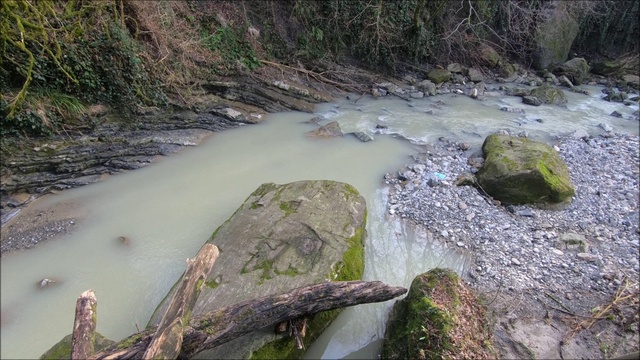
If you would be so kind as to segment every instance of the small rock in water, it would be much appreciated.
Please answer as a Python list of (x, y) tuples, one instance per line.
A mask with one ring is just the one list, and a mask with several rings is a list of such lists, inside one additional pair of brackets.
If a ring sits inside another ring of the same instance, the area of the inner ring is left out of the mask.
[(537, 97), (533, 96), (525, 96), (522, 98), (522, 102), (525, 104), (535, 106), (539, 106), (543, 103)]
[(45, 278), (41, 280), (37, 283), (39, 287), (39, 288), (43, 288), (49, 285), (50, 284), (57, 283), (57, 281), (52, 279), (46, 278)]
[(600, 123), (598, 126), (603, 129), (603, 130), (607, 132), (610, 132), (614, 129), (611, 126), (605, 123)]
[(614, 111), (609, 115), (614, 117), (621, 118), (622, 116), (622, 114), (621, 113), (617, 111)]
[(123, 245), (128, 246), (130, 245), (130, 239), (128, 237), (124, 236), (119, 236), (117, 239), (119, 243)]
[(525, 110), (524, 109), (505, 107), (501, 107), (500, 110), (503, 111), (511, 113), (524, 114), (525, 112)]

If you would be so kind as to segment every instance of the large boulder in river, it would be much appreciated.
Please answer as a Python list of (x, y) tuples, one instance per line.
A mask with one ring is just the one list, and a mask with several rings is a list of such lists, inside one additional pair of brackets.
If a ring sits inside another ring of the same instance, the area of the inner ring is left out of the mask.
[(492, 334), (486, 315), (486, 310), (468, 286), (452, 270), (436, 268), (415, 278), (406, 297), (395, 304), (389, 318), (382, 350), (382, 359), (437, 359), (466, 358), (487, 359), (497, 357), (492, 345)]
[(528, 139), (506, 135), (491, 134), (485, 139), (482, 149), (485, 160), (483, 165), (477, 174), (478, 183), (488, 194), (506, 204), (530, 204), (549, 205), (561, 207), (569, 203), (574, 193), (574, 188), (566, 165), (553, 148), (546, 144)]
[(564, 104), (568, 102), (566, 96), (562, 90), (547, 83), (544, 84), (531, 90), (529, 95), (535, 97), (543, 104)]
[[(365, 200), (352, 185), (328, 180), (302, 181), (281, 185), (271, 183), (263, 184), (249, 196), (238, 210), (215, 231), (207, 243), (215, 244), (220, 250), (220, 255), (206, 281), (193, 309), (192, 316), (263, 296), (287, 292), (295, 288), (330, 281), (341, 281), (361, 279), (364, 266), (364, 245), (366, 214)], [(207, 358), (298, 358), (304, 350), (298, 350), (293, 337), (275, 334), (274, 328), (261, 329), (198, 355)], [(308, 321), (307, 335), (304, 339), (305, 347), (315, 340), (337, 315), (339, 310), (319, 313)], [(172, 295), (172, 290), (151, 317), (149, 325), (157, 325)]]

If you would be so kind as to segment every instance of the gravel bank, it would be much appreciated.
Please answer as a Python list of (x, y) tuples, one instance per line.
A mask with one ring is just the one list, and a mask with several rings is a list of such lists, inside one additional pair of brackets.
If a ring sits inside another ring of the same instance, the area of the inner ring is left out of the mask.
[[(470, 283), (478, 287), (493, 289), (503, 286), (510, 288), (542, 288), (563, 293), (569, 298), (585, 289), (611, 294), (625, 276), (634, 279), (638, 278), (639, 263), (638, 259), (639, 243), (638, 221), (639, 211), (639, 144), (637, 136), (614, 135), (609, 137), (597, 137), (586, 140), (568, 137), (559, 140), (557, 147), (561, 156), (567, 163), (577, 192), (572, 203), (566, 210), (545, 210), (523, 206), (496, 206), (473, 187), (454, 185), (455, 179), (464, 172), (473, 172), (465, 154), (457, 145), (444, 141), (417, 156), (415, 163), (395, 174), (386, 174), (385, 182), (393, 187), (389, 194), (390, 214), (407, 218), (424, 225), (447, 243), (470, 250), (475, 258), (476, 265), (469, 273)], [(438, 175), (447, 177), (441, 181)]]
[(15, 217), (7, 221), (6, 225), (3, 225), (0, 234), (0, 253), (4, 255), (17, 250), (22, 250), (31, 248), (43, 242), (55, 239), (72, 231), (75, 227), (84, 217), (86, 210), (76, 203), (50, 204), (47, 200), (55, 194), (50, 194), (36, 200), (28, 206), (11, 210), (16, 213)]
[[(496, 323), (496, 340), (501, 356), (506, 358), (530, 356), (529, 350), (538, 358), (579, 358), (608, 357), (638, 351), (639, 205), (639, 136), (607, 134), (587, 139), (567, 137), (558, 140), (555, 147), (568, 166), (576, 193), (570, 206), (563, 210), (544, 210), (533, 207), (496, 205), (473, 187), (453, 185), (460, 174), (475, 171), (461, 145), (443, 140), (414, 157), (416, 161), (397, 173), (385, 175), (385, 181), (389, 186), (389, 216), (408, 219), (424, 226), (448, 246), (464, 249), (473, 257), (473, 265), (464, 277), (478, 292), (495, 301), (492, 308)], [(624, 306), (614, 306), (608, 321), (599, 323), (569, 342), (567, 338), (579, 321), (614, 300), (616, 292), (625, 287), (630, 296)], [(527, 343), (527, 351), (516, 350), (523, 343)]]

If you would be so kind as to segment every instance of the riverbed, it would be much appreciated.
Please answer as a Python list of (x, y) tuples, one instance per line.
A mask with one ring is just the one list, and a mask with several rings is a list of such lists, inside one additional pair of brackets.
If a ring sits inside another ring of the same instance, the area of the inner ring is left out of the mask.
[[(144, 327), (154, 309), (184, 270), (186, 258), (192, 257), (215, 229), (227, 219), (252, 191), (264, 182), (284, 183), (304, 179), (328, 179), (351, 183), (365, 196), (370, 211), (364, 278), (407, 287), (415, 275), (437, 266), (450, 267), (463, 274), (470, 254), (434, 241), (429, 234), (404, 222), (390, 222), (387, 218), (387, 189), (383, 184), (383, 175), (413, 161), (410, 156), (422, 148), (418, 145), (434, 142), (442, 137), (470, 144), (469, 152), (476, 151), (486, 135), (500, 129), (526, 133), (529, 137), (545, 141), (581, 129), (593, 134), (602, 133), (601, 123), (609, 124), (616, 130), (638, 135), (638, 122), (629, 118), (635, 108), (602, 101), (597, 87), (589, 87), (591, 95), (568, 93), (569, 101), (566, 108), (555, 106), (529, 107), (520, 103), (520, 98), (505, 96), (496, 91), (481, 101), (453, 94), (406, 101), (396, 98), (343, 100), (318, 106), (315, 114), (291, 113), (270, 115), (264, 123), (213, 134), (204, 143), (142, 169), (109, 177), (102, 182), (39, 199), (44, 206), (57, 207), (72, 203), (81, 215), (73, 231), (59, 239), (28, 250), (8, 254), (2, 257), (2, 358), (35, 358), (72, 330), (75, 300), (82, 291), (93, 288), (98, 298), (98, 331), (116, 341)], [(384, 320), (390, 303), (367, 305), (346, 310), (307, 356), (333, 358), (374, 355), (384, 330)], [(363, 143), (351, 136), (327, 139), (310, 139), (305, 133), (318, 127), (307, 120), (319, 115), (324, 123), (337, 120), (345, 132), (364, 131), (373, 135), (375, 141)], [(56, 279), (56, 283), (40, 288), (37, 284), (44, 278)], [(525, 113), (501, 112), (500, 107), (523, 108)], [(623, 113), (622, 119), (608, 116), (614, 110)], [(129, 239), (124, 245), (119, 237)]]

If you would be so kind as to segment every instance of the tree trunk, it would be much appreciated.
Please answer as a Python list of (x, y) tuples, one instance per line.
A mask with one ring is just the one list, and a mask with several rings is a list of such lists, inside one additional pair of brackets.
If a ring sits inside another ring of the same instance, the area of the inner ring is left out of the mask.
[(184, 274), (182, 280), (157, 328), (152, 340), (143, 356), (144, 359), (173, 359), (177, 357), (180, 352), (182, 345), (184, 327), (188, 324), (190, 314), (201, 289), (219, 254), (218, 248), (212, 244), (205, 244), (194, 259), (187, 259), (187, 269)]
[(76, 303), (74, 326), (72, 336), (72, 340), (71, 359), (86, 359), (93, 354), (94, 348), (94, 342), (96, 326), (97, 311), (97, 300), (92, 290), (87, 290), (81, 294)]
[[(183, 332), (183, 342), (179, 358), (189, 358), (200, 352), (220, 345), (253, 331), (291, 319), (312, 315), (319, 312), (361, 304), (387, 301), (406, 293), (406, 288), (389, 286), (379, 281), (351, 281), (347, 282), (328, 282), (295, 289), (285, 294), (273, 295), (239, 303), (192, 318), (189, 325)], [(141, 358), (152, 338), (152, 331), (146, 331), (119, 342), (131, 344), (119, 350), (102, 352), (93, 356), (94, 359), (124, 359)]]

